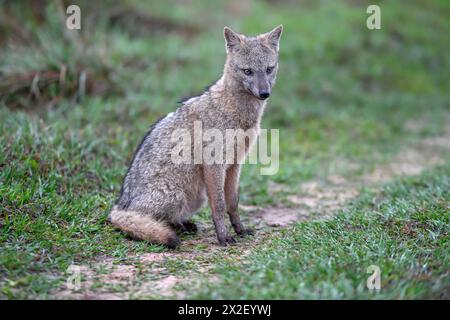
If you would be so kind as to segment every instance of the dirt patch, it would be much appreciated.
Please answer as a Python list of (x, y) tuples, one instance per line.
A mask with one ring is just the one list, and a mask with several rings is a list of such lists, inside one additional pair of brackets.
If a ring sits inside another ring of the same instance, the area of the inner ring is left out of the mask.
[[(84, 265), (76, 266), (81, 277), (79, 286), (70, 288), (66, 282), (57, 290), (53, 294), (55, 298), (60, 299), (104, 300), (111, 300), (128, 299), (141, 296), (152, 297), (168, 297), (177, 296), (172, 291), (173, 287), (182, 280), (181, 278), (171, 275), (164, 276), (167, 271), (164, 267), (145, 264), (146, 273), (136, 265), (132, 264), (126, 264), (112, 265), (112, 260), (108, 259), (109, 260), (95, 263), (91, 266)], [(141, 262), (161, 262), (165, 258), (163, 253), (158, 257), (147, 254), (141, 257)], [(155, 274), (161, 275), (155, 278)]]
[[(68, 287), (67, 282), (62, 285), (50, 294), (57, 299), (108, 300), (143, 298), (181, 298), (185, 292), (176, 285), (185, 283), (192, 277), (185, 277), (168, 270), (168, 265), (174, 261), (185, 260), (193, 263), (192, 273), (196, 276), (209, 273), (212, 267), (210, 263), (217, 251), (226, 250), (217, 244), (217, 240), (213, 229), (202, 225), (196, 238), (183, 241), (183, 248), (176, 251), (159, 253), (148, 253), (129, 257), (130, 262), (117, 264), (114, 258), (102, 257), (88, 265), (75, 266), (80, 278), (79, 287)], [(197, 247), (200, 243), (203, 247), (207, 246), (207, 250), (202, 250)], [(74, 273), (67, 273), (67, 280)]]
[(99, 278), (100, 282), (105, 283), (107, 283), (111, 285), (119, 285), (124, 283), (125, 282), (126, 283), (135, 277), (137, 272), (137, 268), (131, 265), (117, 265), (112, 268), (112, 271), (106, 274), (102, 274)]
[(164, 260), (167, 256), (170, 256), (170, 254), (164, 253), (147, 253), (140, 256), (140, 261), (145, 264), (153, 263), (156, 262), (160, 262)]
[[(117, 294), (111, 291), (114, 287), (123, 286), (127, 286), (130, 284), (130, 280), (136, 275), (137, 269), (131, 265), (112, 265), (112, 259), (106, 259), (100, 263), (90, 266), (87, 265), (73, 266), (71, 271), (67, 276), (67, 282), (58, 290), (53, 295), (58, 299), (72, 299), (95, 300), (115, 300), (123, 298), (123, 294)], [(108, 290), (103, 289), (99, 290), (95, 290), (94, 287), (101, 285), (103, 287), (108, 287)], [(76, 279), (80, 279), (78, 284)]]
[(358, 195), (358, 191), (356, 185), (340, 175), (334, 174), (323, 180), (313, 180), (300, 184), (295, 195), (290, 195), (286, 198), (294, 207), (271, 207), (265, 208), (251, 217), (253, 218), (260, 219), (268, 226), (280, 226), (284, 227), (295, 222), (316, 218), (317, 214), (323, 218), (330, 216), (350, 199), (354, 198)]
[(172, 275), (170, 275), (157, 281), (145, 283), (142, 287), (142, 290), (137, 292), (138, 293), (143, 294), (141, 293), (147, 294), (152, 291), (157, 293), (159, 295), (164, 297), (167, 296), (171, 296), (175, 294), (172, 291), (176, 284), (178, 284), (182, 279)]
[(406, 149), (399, 152), (392, 162), (386, 165), (380, 166), (373, 171), (363, 176), (362, 181), (367, 184), (376, 184), (385, 182), (395, 177), (400, 176), (418, 175), (428, 168), (444, 163), (444, 159), (442, 153), (450, 150), (450, 134), (447, 133), (443, 136), (423, 139), (415, 148)]
[(260, 220), (267, 225), (273, 227), (285, 227), (294, 222), (298, 221), (302, 219), (306, 220), (308, 218), (308, 214), (303, 213), (299, 208), (272, 207), (268, 207), (263, 209), (252, 217)]

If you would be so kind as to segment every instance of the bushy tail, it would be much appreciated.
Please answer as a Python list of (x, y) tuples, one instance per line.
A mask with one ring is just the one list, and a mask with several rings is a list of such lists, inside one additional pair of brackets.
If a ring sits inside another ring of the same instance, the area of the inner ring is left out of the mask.
[(174, 230), (169, 227), (166, 223), (157, 220), (148, 214), (140, 214), (139, 212), (133, 211), (122, 210), (115, 206), (114, 206), (109, 214), (108, 219), (111, 223), (119, 228), (131, 236), (138, 239), (147, 240), (153, 243), (162, 244), (170, 248), (176, 248), (180, 243), (180, 241)]

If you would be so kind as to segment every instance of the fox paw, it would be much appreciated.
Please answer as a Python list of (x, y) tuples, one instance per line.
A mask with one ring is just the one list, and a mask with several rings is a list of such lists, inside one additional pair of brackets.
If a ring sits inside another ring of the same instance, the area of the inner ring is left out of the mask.
[(224, 238), (219, 238), (219, 244), (222, 246), (227, 246), (236, 244), (236, 240), (233, 237), (229, 236), (225, 236)]

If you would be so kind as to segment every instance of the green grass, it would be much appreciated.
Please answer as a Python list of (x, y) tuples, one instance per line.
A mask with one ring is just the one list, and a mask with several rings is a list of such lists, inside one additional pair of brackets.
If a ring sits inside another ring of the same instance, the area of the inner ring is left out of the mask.
[[(341, 212), (336, 218), (326, 222), (301, 222), (270, 240), (246, 257), (243, 263), (235, 263), (225, 260), (218, 262), (215, 272), (220, 278), (220, 282), (216, 281), (200, 294), (196, 294), (194, 298), (219, 299), (435, 299), (448, 299), (450, 282), (449, 267), (450, 258), (449, 244), (450, 164), (418, 177), (404, 179), (385, 186), (380, 193), (365, 192), (359, 197), (358, 201)], [(381, 291), (368, 291), (365, 280), (372, 274), (365, 271), (371, 265), (378, 265), (381, 271)]]
[[(285, 191), (271, 192), (269, 182), (277, 182), (294, 194), (300, 182), (337, 173), (350, 177), (387, 161), (401, 148), (425, 137), (442, 134), (450, 115), (449, 4), (445, 1), (382, 2), (382, 31), (369, 31), (365, 26), (366, 4), (349, 1), (286, 3), (267, 1), (241, 1), (236, 3), (203, 1), (173, 5), (165, 1), (152, 2), (126, 1), (116, 12), (112, 1), (97, 6), (88, 1), (79, 1), (83, 16), (83, 30), (67, 33), (64, 17), (55, 1), (44, 2), (44, 11), (31, 5), (1, 1), (0, 26), (0, 137), (0, 298), (48, 297), (50, 289), (64, 282), (67, 265), (87, 263), (103, 256), (124, 259), (133, 254), (165, 251), (163, 247), (129, 240), (105, 223), (106, 213), (117, 197), (122, 179), (135, 148), (152, 121), (176, 109), (179, 98), (198, 92), (220, 76), (225, 58), (222, 29), (225, 24), (249, 35), (264, 32), (281, 23), (286, 27), (281, 40), (279, 77), (263, 121), (263, 128), (280, 128), (280, 170), (275, 176), (260, 176), (258, 166), (245, 166), (241, 182), (241, 203), (262, 206), (284, 202)], [(401, 239), (393, 233), (400, 222), (391, 213), (396, 210), (408, 221), (425, 220), (425, 224), (440, 223), (448, 227), (441, 198), (449, 195), (441, 191), (425, 199), (417, 189), (425, 193), (448, 186), (448, 171), (441, 169), (419, 179), (384, 189), (385, 205), (373, 210), (369, 194), (355, 207), (331, 222), (299, 224), (255, 252), (255, 264), (244, 267), (236, 266), (226, 273), (224, 281), (243, 283), (240, 288), (215, 292), (201, 289), (202, 297), (344, 297), (370, 298), (362, 287), (366, 263), (379, 262), (382, 252), (364, 254), (361, 231), (346, 227), (361, 220), (363, 227), (374, 225), (372, 248), (380, 241), (392, 241), (391, 247), (382, 242), (379, 250), (397, 249), (407, 257), (395, 252), (383, 272), (393, 275), (397, 288), (384, 296), (384, 291), (377, 297), (435, 297), (442, 293), (438, 276), (420, 282), (414, 280), (416, 270), (426, 262), (441, 271), (448, 256), (425, 255), (434, 245), (443, 249), (449, 244)], [(49, 75), (49, 83), (38, 82), (40, 95), (30, 94), (32, 79), (36, 72)], [(354, 238), (358, 251), (352, 253), (348, 246), (332, 254), (336, 239), (334, 233), (347, 243)], [(421, 198), (426, 212), (414, 215), (403, 211), (419, 206)], [(411, 121), (424, 124), (421, 130), (411, 132), (406, 125)], [(79, 79), (84, 72), (87, 76), (85, 95), (80, 88)], [(209, 222), (209, 210), (203, 210), (198, 219)], [(326, 242), (318, 244), (313, 235), (325, 236)], [(58, 80), (63, 68), (67, 71), (64, 83)], [(219, 269), (226, 250), (216, 258)], [(418, 232), (429, 238), (419, 222)], [(379, 220), (364, 214), (375, 211)], [(437, 228), (439, 239), (446, 238), (441, 229)], [(299, 283), (304, 285), (305, 291), (295, 291)], [(267, 285), (257, 288), (258, 277)], [(355, 172), (348, 167), (355, 163), (359, 169)], [(258, 264), (271, 268), (258, 271)], [(399, 204), (396, 195), (406, 199)], [(387, 275), (382, 284), (389, 287)]]

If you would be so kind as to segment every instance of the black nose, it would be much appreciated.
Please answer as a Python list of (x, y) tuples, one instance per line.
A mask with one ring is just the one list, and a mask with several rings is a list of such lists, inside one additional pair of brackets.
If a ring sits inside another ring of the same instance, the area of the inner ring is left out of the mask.
[(260, 92), (259, 95), (260, 98), (263, 99), (267, 99), (270, 95), (270, 93), (268, 92)]

